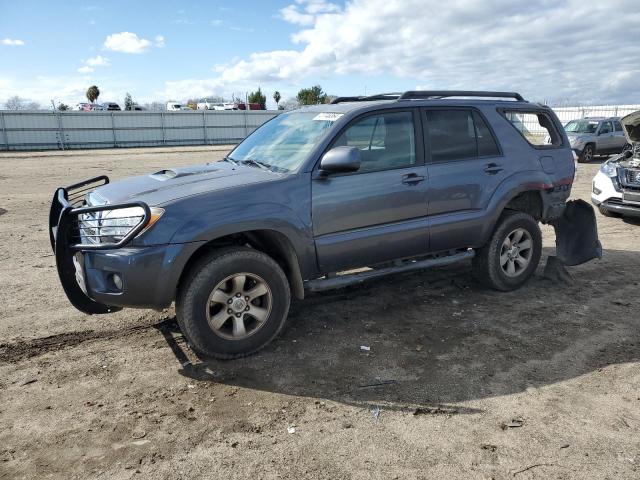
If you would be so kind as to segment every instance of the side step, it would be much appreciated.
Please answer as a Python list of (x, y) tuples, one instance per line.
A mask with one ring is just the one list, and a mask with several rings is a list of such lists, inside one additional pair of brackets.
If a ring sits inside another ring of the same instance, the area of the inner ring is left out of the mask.
[(469, 249), (464, 251), (448, 255), (429, 258), (421, 260), (410, 260), (394, 266), (335, 276), (311, 280), (304, 282), (305, 289), (311, 292), (316, 292), (339, 288), (358, 283), (361, 283), (367, 280), (392, 274), (447, 265), (475, 257), (475, 250)]

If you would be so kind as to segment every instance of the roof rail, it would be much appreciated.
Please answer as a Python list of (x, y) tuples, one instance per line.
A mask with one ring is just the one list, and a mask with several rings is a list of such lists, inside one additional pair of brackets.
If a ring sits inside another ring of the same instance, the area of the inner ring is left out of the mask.
[(455, 97), (477, 97), (500, 98), (513, 98), (518, 101), (525, 101), (523, 97), (518, 93), (514, 92), (480, 91), (453, 91), (442, 90), (440, 91), (405, 91), (397, 100), (403, 100), (436, 98)]
[(381, 100), (394, 100), (399, 98), (402, 94), (399, 92), (395, 92), (391, 93), (385, 93), (377, 94), (369, 96), (350, 96), (338, 97), (331, 101), (331, 104), (336, 104), (346, 102), (372, 101)]

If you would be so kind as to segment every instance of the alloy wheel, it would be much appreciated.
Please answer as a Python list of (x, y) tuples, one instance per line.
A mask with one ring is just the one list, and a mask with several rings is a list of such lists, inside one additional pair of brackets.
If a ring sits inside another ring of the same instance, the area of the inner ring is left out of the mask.
[(516, 277), (523, 273), (529, 265), (533, 254), (533, 244), (531, 234), (526, 230), (522, 228), (517, 228), (507, 235), (501, 246), (500, 255), (500, 265), (504, 273), (509, 277)]
[(227, 277), (217, 284), (209, 296), (206, 308), (207, 320), (214, 333), (223, 338), (233, 340), (242, 340), (256, 333), (265, 323), (269, 316), (273, 303), (273, 296), (270, 288), (266, 281), (257, 275), (248, 273), (237, 273)]

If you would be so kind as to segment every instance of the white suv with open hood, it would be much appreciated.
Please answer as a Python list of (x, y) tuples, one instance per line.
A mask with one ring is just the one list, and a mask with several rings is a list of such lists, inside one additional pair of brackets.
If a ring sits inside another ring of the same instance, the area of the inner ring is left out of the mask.
[(597, 206), (602, 214), (606, 216), (629, 216), (640, 217), (640, 110), (623, 117), (620, 121), (626, 137), (631, 147), (603, 163), (593, 180), (592, 191), (592, 203)]

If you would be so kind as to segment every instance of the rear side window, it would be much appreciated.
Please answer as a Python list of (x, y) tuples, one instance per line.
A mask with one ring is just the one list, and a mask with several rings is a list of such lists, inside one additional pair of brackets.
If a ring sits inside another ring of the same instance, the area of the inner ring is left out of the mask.
[(469, 110), (426, 110), (427, 124), (426, 128), (431, 152), (431, 161), (438, 162), (458, 160), (474, 158), (480, 156), (499, 155), (499, 149), (489, 129), (483, 119), (477, 112)]
[(475, 127), (477, 142), (478, 156), (495, 156), (500, 154), (499, 150), (494, 138), (484, 120), (478, 113), (474, 111), (473, 116)]
[(622, 127), (620, 122), (619, 121), (615, 121), (613, 122), (615, 131), (622, 131)]
[(550, 117), (546, 114), (541, 112), (511, 111), (506, 110), (504, 114), (507, 119), (521, 134), (532, 146), (541, 147), (558, 146), (562, 145), (562, 139), (556, 129)]
[(611, 133), (613, 130), (611, 122), (603, 122), (600, 128), (599, 134)]

